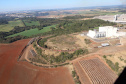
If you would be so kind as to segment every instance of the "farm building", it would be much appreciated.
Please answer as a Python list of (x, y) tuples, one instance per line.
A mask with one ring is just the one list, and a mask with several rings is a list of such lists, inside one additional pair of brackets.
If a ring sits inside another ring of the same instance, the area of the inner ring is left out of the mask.
[(95, 31), (89, 30), (89, 31), (87, 35), (88, 36), (92, 38), (96, 38), (107, 37), (114, 38), (120, 36), (120, 33), (117, 33), (117, 29), (118, 30), (116, 27), (110, 26), (102, 26), (104, 27), (99, 27), (99, 31), (93, 30)]

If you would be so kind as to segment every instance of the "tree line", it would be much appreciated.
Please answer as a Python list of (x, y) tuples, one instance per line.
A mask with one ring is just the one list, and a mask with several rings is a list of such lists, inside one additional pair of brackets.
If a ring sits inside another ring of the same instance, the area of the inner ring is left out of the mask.
[(76, 19), (89, 18), (93, 18), (95, 16), (84, 16), (80, 15), (77, 15), (73, 16), (67, 16), (62, 18), (65, 19)]

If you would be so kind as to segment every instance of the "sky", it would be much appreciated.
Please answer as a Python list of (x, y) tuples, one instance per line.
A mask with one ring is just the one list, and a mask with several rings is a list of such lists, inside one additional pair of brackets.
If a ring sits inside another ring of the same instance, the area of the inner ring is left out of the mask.
[(40, 9), (52, 9), (65, 8), (80, 7), (84, 7), (97, 6), (101, 6), (116, 5), (120, 5), (126, 1), (126, 0), (0, 0), (0, 11), (10, 11), (21, 10), (25, 10)]

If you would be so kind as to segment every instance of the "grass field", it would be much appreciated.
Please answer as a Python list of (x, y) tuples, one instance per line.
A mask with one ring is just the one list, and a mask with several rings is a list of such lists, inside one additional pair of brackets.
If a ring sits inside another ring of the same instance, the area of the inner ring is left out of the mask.
[(26, 26), (33, 26), (31, 25), (39, 26), (40, 25), (39, 21), (33, 21), (23, 20)]
[(14, 28), (16, 26), (18, 26), (23, 27), (24, 25), (21, 20), (16, 20), (18, 21), (9, 21), (9, 23), (8, 24), (0, 25), (0, 31), (7, 32), (8, 32)]
[(38, 30), (38, 28), (28, 30), (15, 34), (8, 36), (9, 37), (13, 37), (18, 35), (29, 36), (27, 37), (34, 35), (47, 32), (52, 30), (49, 28), (52, 27), (56, 27), (56, 25), (52, 25), (52, 26), (45, 27), (41, 30)]

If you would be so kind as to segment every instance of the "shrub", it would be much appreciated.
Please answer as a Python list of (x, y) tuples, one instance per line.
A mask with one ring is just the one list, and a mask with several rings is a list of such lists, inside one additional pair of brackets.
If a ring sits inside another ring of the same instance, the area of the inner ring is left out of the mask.
[(79, 49), (80, 50), (76, 50), (74, 53), (74, 55), (78, 55), (77, 56), (81, 54), (87, 54), (88, 52), (88, 50), (86, 48), (85, 50)]
[(120, 67), (119, 68), (119, 63), (117, 61), (115, 64), (110, 60), (106, 59), (106, 61), (111, 68), (115, 71), (117, 72), (118, 71)]
[(88, 39), (84, 39), (84, 40), (86, 44), (90, 44), (92, 42)]
[(126, 60), (123, 61), (126, 63)]
[(115, 71), (118, 71), (119, 69), (119, 63), (117, 61), (115, 64)]
[(72, 71), (73, 78), (74, 77), (76, 76), (76, 72), (74, 71)]
[(106, 59), (106, 55), (105, 55), (102, 57)]

